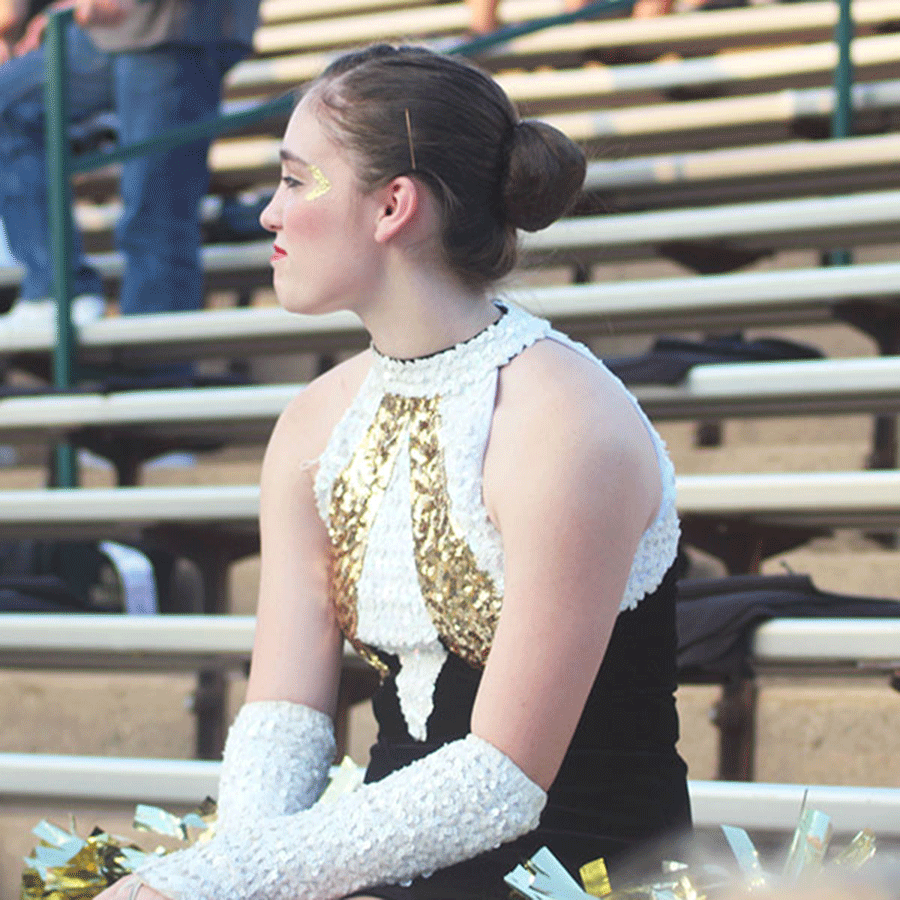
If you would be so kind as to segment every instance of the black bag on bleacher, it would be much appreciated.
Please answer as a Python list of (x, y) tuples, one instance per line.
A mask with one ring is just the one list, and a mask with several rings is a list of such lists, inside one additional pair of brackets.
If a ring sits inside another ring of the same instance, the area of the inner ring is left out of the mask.
[(777, 337), (762, 337), (747, 339), (739, 332), (697, 340), (667, 336), (658, 338), (647, 352), (635, 356), (604, 358), (603, 363), (627, 385), (650, 384), (676, 384), (687, 376), (691, 368), (697, 365), (777, 361), (822, 358), (822, 352), (812, 345)]
[(900, 617), (900, 600), (836, 593), (818, 589), (806, 574), (746, 574), (700, 579), (685, 578), (679, 581), (676, 611), (678, 636), (678, 678), (681, 683), (712, 683), (728, 681), (750, 676), (750, 641), (756, 627), (766, 621), (778, 618), (843, 618)]

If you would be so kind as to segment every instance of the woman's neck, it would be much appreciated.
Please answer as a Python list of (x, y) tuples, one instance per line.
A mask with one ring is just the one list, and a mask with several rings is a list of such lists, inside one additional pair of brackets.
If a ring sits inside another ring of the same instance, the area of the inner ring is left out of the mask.
[(432, 272), (396, 280), (363, 310), (360, 315), (374, 345), (382, 354), (400, 359), (410, 359), (430, 355), (469, 339), (494, 322), (500, 314), (495, 304), (482, 293), (467, 289), (454, 279)]

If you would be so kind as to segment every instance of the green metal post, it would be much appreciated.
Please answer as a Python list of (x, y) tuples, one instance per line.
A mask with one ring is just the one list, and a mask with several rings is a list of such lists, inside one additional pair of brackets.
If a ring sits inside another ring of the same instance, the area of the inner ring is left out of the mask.
[[(57, 306), (57, 336), (53, 361), (54, 385), (59, 389), (67, 389), (73, 384), (75, 339), (71, 323), (70, 310), (72, 291), (72, 261), (69, 254), (72, 232), (69, 140), (68, 135), (69, 107), (65, 34), (73, 13), (68, 10), (55, 13), (49, 17), (45, 40), (46, 58), (45, 104), (46, 116), (47, 177), (53, 292)], [(77, 484), (77, 467), (72, 444), (61, 444), (56, 447), (55, 483), (61, 487), (71, 487)]]
[(835, 29), (835, 41), (838, 52), (838, 59), (833, 82), (835, 96), (832, 117), (832, 137), (840, 138), (851, 136), (853, 128), (853, 106), (852, 102), (853, 70), (851, 51), (854, 29), (851, 7), (851, 0), (838, 0), (838, 18)]
[[(851, 11), (851, 0), (838, 0), (838, 17), (834, 34), (838, 55), (838, 59), (833, 78), (833, 88), (834, 94), (831, 131), (832, 138), (848, 138), (852, 133), (853, 104), (852, 100), (853, 74), (851, 51), (854, 30)], [(832, 266), (846, 266), (853, 263), (852, 253), (846, 249), (837, 249), (829, 252), (827, 256), (827, 265)]]

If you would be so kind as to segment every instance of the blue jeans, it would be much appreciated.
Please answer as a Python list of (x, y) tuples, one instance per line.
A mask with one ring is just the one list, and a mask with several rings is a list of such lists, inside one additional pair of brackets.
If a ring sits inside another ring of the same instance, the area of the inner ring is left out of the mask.
[[(126, 261), (119, 306), (124, 314), (199, 309), (203, 298), (198, 205), (208, 189), (207, 154), (210, 140), (203, 140), (168, 151), (149, 154), (122, 163), (121, 186), (123, 212), (117, 228), (117, 241)], [(224, 73), (248, 51), (241, 45), (166, 45), (139, 52), (100, 53), (76, 26), (68, 31), (70, 111), (75, 122), (112, 108), (116, 110), (123, 145), (144, 140), (172, 128), (216, 115)], [(0, 212), (8, 229), (11, 251), (27, 270), (20, 294), (26, 298), (46, 297), (52, 292), (44, 168), (43, 48), (0, 67)], [(85, 262), (79, 234), (73, 236), (74, 295), (102, 292), (101, 280)]]
[[(203, 281), (200, 254), (201, 238), (198, 206), (208, 190), (209, 176), (207, 158), (210, 139), (180, 146), (170, 151), (151, 153), (123, 163), (121, 182), (123, 213), (117, 232), (118, 244), (125, 257), (125, 271), (119, 305), (123, 314), (200, 309), (203, 303)], [(247, 51), (239, 45), (194, 46), (171, 44), (145, 51), (114, 54), (113, 67), (116, 106), (123, 145), (145, 140), (171, 128), (189, 124), (217, 115), (224, 75)]]
[[(0, 65), (0, 216), (3, 220), (11, 253), (26, 271), (19, 293), (27, 300), (50, 297), (52, 286), (52, 267), (49, 247), (44, 126), (44, 47), (34, 51)], [(70, 112), (77, 122), (112, 108), (112, 63), (108, 54), (98, 52), (83, 32), (72, 25), (66, 34), (69, 66)], [(103, 294), (101, 279), (85, 262), (80, 237), (76, 232), (71, 249), (74, 279), (74, 294)]]

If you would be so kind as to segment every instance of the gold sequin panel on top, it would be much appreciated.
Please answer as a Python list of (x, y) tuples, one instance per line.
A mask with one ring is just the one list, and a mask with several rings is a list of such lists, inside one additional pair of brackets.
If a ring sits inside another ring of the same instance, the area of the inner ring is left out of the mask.
[(386, 394), (383, 399), (363, 440), (333, 485), (329, 515), (329, 531), (334, 548), (332, 586), (338, 620), (345, 635), (361, 655), (385, 674), (384, 664), (356, 638), (357, 614), (357, 591), (372, 525), (385, 493), (401, 447), (401, 436), (407, 435), (409, 447), (412, 533), (420, 588), (434, 626), (450, 650), (475, 666), (483, 666), (490, 649), (503, 601), (491, 577), (480, 568), (466, 540), (458, 534), (452, 523), (443, 454), (438, 439), (440, 421), (439, 398), (406, 397)]

